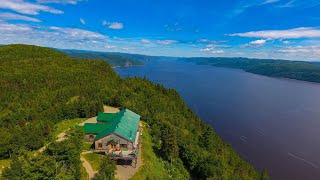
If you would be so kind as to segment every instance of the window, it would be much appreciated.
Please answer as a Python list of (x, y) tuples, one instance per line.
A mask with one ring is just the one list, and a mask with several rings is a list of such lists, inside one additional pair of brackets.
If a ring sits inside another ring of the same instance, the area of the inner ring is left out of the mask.
[(102, 143), (98, 143), (98, 148), (102, 148)]
[(120, 144), (120, 148), (127, 148), (127, 144)]
[(94, 137), (94, 135), (89, 135), (89, 141), (93, 141)]
[(111, 143), (110, 145), (112, 149), (116, 148), (116, 144), (115, 143)]

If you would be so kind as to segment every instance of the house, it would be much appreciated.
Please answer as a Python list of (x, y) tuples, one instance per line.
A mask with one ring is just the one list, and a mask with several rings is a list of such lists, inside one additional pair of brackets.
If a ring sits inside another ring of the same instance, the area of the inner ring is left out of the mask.
[(98, 113), (97, 119), (97, 123), (85, 123), (84, 125), (85, 137), (85, 141), (90, 142), (94, 142), (94, 147), (96, 151), (103, 151), (109, 153), (121, 150), (121, 153), (124, 152), (130, 153), (134, 151), (139, 148), (140, 130), (139, 126), (140, 120), (140, 115), (137, 114), (128, 109), (123, 109), (116, 113)]

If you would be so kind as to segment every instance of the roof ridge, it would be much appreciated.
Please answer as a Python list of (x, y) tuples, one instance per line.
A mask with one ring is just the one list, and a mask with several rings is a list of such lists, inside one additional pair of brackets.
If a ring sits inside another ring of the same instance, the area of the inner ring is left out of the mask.
[(130, 141), (134, 141), (134, 140), (136, 136), (136, 132), (139, 125), (140, 117), (141, 116), (128, 109), (122, 109), (122, 110), (118, 112), (116, 116), (107, 122), (107, 124), (110, 123), (110, 127), (109, 127), (98, 134), (95, 139), (96, 140), (106, 136), (112, 133), (118, 134), (119, 135)]

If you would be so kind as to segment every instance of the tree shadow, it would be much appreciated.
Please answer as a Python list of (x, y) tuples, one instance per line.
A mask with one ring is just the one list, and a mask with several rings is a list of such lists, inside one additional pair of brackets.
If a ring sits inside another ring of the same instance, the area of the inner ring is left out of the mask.
[(116, 165), (120, 165), (124, 167), (131, 166), (135, 168), (136, 167), (134, 161), (132, 160), (127, 160), (119, 159), (117, 160), (116, 161)]
[(154, 146), (152, 146), (153, 151), (157, 157), (158, 157), (162, 159), (164, 158), (162, 158), (162, 154), (161, 150)]

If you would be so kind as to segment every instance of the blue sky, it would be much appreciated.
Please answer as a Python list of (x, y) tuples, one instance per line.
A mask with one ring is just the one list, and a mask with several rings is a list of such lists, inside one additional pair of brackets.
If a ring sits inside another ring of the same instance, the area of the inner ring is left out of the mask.
[(141, 0), (119, 0), (115, 1), (99, 0), (0, 0), (0, 44), (22, 43), (39, 45), (57, 48), (123, 52), (153, 55), (178, 56), (239, 57), (288, 59), (297, 60), (320, 61), (320, 0), (227, 0), (223, 1), (213, 0), (163, 0), (159, 1)]

